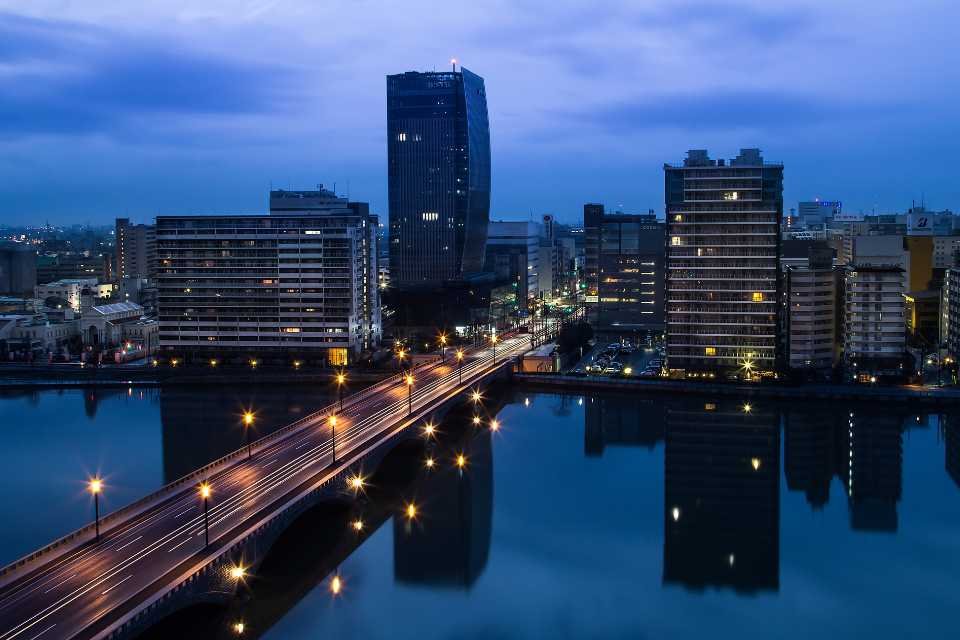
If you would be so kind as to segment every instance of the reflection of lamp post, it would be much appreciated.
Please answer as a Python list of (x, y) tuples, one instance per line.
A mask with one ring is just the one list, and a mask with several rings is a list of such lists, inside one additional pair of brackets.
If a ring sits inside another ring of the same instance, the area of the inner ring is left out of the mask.
[(200, 484), (199, 491), (201, 497), (203, 501), (204, 511), (204, 524), (205, 546), (209, 546), (209, 536), (208, 501), (211, 494), (210, 485), (205, 482)]
[(252, 445), (250, 437), (250, 429), (254, 421), (254, 414), (247, 410), (243, 415), (243, 419), (244, 431), (247, 443), (248, 456), (248, 460), (252, 458)]
[(464, 353), (462, 349), (457, 349), (456, 355), (458, 362), (458, 372), (459, 380), (458, 384), (462, 386), (462, 370), (464, 357)]
[(414, 379), (412, 375), (408, 374), (405, 379), (407, 385), (408, 391), (408, 415), (412, 413), (412, 390), (414, 382)]
[(95, 525), (96, 539), (98, 542), (100, 538), (99, 517), (99, 495), (102, 490), (102, 480), (98, 477), (94, 477), (89, 481), (88, 486), (89, 491), (93, 494), (95, 503)]

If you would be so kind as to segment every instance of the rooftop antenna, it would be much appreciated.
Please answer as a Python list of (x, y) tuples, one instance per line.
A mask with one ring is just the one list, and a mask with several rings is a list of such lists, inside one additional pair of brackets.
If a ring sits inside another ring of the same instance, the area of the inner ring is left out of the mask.
[(456, 70), (457, 60), (456, 58), (452, 58), (450, 62), (451, 62), (453, 71), (455, 74)]

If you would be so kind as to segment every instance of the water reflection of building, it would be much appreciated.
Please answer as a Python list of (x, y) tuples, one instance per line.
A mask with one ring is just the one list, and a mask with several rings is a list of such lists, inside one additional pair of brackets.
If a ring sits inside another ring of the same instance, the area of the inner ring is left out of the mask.
[(435, 474), (420, 489), (423, 505), (423, 515), (413, 527), (401, 518), (394, 518), (394, 568), (396, 582), (415, 585), (470, 588), (481, 575), (487, 564), (491, 539), (493, 500), (493, 461), (490, 432), (485, 430), (470, 440), (468, 452), (469, 466), (462, 476), (457, 472)]
[(851, 526), (856, 530), (895, 532), (898, 527), (897, 504), (900, 500), (902, 488), (902, 417), (891, 413), (875, 413), (865, 414), (859, 411), (849, 411), (845, 440), (846, 455), (840, 455), (838, 471), (847, 492)]
[(589, 456), (600, 456), (606, 446), (644, 446), (651, 449), (664, 438), (664, 416), (665, 406), (661, 401), (646, 397), (635, 397), (603, 395), (587, 400), (585, 410), (585, 439), (584, 446), (585, 454)]
[(666, 412), (665, 457), (665, 523), (663, 581), (697, 589), (709, 587), (731, 587), (739, 591), (777, 590), (779, 586), (779, 412), (721, 401), (707, 403), (679, 401), (668, 405)]
[(805, 409), (787, 411), (784, 418), (784, 462), (786, 483), (789, 491), (802, 491), (806, 494), (807, 502), (815, 509), (821, 509), (829, 500), (830, 484), (835, 471), (836, 459), (836, 437), (838, 422), (838, 412), (828, 410)]
[(960, 488), (960, 425), (954, 417), (942, 416), (941, 419), (944, 424), (945, 460), (946, 472)]
[(249, 437), (255, 440), (326, 405), (330, 399), (328, 395), (294, 386), (263, 389), (246, 387), (235, 389), (220, 387), (202, 388), (172, 387), (163, 389), (160, 398), (160, 411), (162, 430), (164, 482), (171, 482), (243, 446), (246, 442), (241, 422), (243, 412), (249, 409), (255, 413), (254, 428)]

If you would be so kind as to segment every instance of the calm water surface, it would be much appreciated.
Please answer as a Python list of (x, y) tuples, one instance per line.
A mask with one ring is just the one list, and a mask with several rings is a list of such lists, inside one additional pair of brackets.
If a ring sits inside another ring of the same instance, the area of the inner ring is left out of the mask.
[[(746, 413), (742, 405), (721, 399), (605, 396), (589, 397), (518, 393), (489, 405), (504, 427), (497, 433), (467, 429), (454, 418), (443, 428), (457, 437), (427, 454), (414, 448), (391, 455), (375, 490), (360, 504), (324, 507), (302, 519), (275, 546), (246, 592), (227, 608), (188, 613), (156, 632), (157, 637), (226, 637), (231, 622), (245, 620), (247, 636), (277, 640), (319, 638), (705, 637), (757, 638), (948, 636), (955, 632), (960, 591), (960, 425), (949, 415), (911, 413), (906, 409), (840, 404), (791, 406), (756, 400)], [(278, 390), (53, 392), (0, 396), (0, 422), (4, 431), (0, 504), (12, 526), (0, 528), (0, 562), (7, 562), (84, 523), (91, 515), (82, 480), (98, 469), (107, 477), (111, 507), (121, 505), (244, 443), (238, 415), (253, 405), (263, 432), (325, 404), (327, 397), (310, 389)], [(350, 533), (348, 523), (360, 516), (369, 524), (363, 536)], [(422, 467), (423, 455), (435, 455), (443, 468), (428, 473)], [(462, 475), (450, 463), (461, 451), (470, 462)], [(334, 597), (328, 587), (333, 574), (342, 577), (343, 591)], [(414, 522), (401, 515), (411, 501), (419, 508)]]

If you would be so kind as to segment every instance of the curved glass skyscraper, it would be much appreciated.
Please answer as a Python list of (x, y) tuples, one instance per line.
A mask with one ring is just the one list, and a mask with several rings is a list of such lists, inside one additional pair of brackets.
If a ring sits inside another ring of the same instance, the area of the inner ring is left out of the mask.
[(449, 72), (408, 72), (387, 77), (387, 104), (390, 247), (390, 287), (400, 290), (422, 290), (465, 280), (482, 270), (489, 215), (490, 189), (490, 155), (489, 130), (484, 80), (466, 69)]

